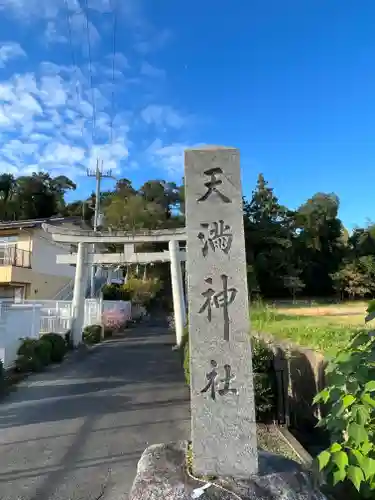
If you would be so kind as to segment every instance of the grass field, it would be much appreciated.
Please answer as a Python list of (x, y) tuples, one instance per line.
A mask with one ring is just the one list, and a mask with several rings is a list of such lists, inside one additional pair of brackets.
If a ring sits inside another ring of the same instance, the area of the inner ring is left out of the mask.
[(290, 304), (284, 303), (269, 305), (253, 304), (251, 310), (251, 320), (252, 328), (258, 331), (269, 333), (279, 338), (329, 354), (334, 354), (347, 344), (350, 339), (357, 331), (374, 327), (371, 323), (366, 326), (364, 321), (367, 302), (347, 302), (339, 304), (318, 304), (306, 305), (306, 303)]

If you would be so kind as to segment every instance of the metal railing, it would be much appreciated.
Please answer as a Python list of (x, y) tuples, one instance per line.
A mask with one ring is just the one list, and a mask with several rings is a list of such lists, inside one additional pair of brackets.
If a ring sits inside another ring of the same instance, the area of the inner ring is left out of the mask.
[(13, 266), (27, 268), (31, 268), (31, 252), (26, 250), (16, 248), (16, 247), (0, 247), (0, 266)]

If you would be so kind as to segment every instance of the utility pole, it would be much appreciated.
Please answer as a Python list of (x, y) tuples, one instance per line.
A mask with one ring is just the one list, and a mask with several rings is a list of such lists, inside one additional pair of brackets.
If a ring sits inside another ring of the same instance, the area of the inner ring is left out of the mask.
[[(99, 220), (100, 210), (100, 203), (101, 181), (104, 178), (113, 178), (111, 169), (105, 173), (103, 171), (103, 161), (98, 160), (97, 158), (96, 169), (87, 169), (87, 177), (95, 177), (96, 181), (96, 185), (95, 194), (96, 198), (95, 203), (95, 208), (93, 226), (94, 232), (98, 231)], [(91, 297), (94, 297), (95, 289), (95, 280), (96, 266), (92, 265), (91, 269), (90, 280), (90, 293)], [(92, 246), (92, 252), (95, 253), (95, 243)]]

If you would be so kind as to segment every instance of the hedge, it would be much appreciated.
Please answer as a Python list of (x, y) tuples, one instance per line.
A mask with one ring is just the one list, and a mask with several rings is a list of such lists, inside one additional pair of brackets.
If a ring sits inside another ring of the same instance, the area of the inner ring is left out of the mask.
[(102, 334), (102, 326), (100, 325), (91, 325), (86, 327), (85, 327), (83, 331), (83, 341), (87, 343), (88, 344), (95, 344), (100, 343)]
[(42, 340), (49, 342), (51, 345), (51, 362), (61, 362), (65, 355), (67, 350), (67, 346), (64, 338), (60, 334), (52, 333), (47, 333), (42, 336)]
[(28, 338), (22, 339), (22, 342), (17, 352), (17, 358), (15, 364), (16, 371), (24, 373), (31, 372), (38, 372), (43, 370), (46, 366), (52, 362), (61, 362), (65, 355), (68, 347), (65, 338), (59, 334), (53, 333), (48, 333), (37, 339), (32, 339)]

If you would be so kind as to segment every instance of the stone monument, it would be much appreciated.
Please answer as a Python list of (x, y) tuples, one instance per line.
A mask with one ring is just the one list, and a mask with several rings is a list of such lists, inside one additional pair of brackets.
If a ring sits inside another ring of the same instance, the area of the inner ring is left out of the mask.
[[(128, 500), (188, 500), (200, 498), (210, 500), (327, 500), (315, 485), (308, 470), (292, 460), (257, 449), (251, 346), (249, 335), (249, 311), (245, 255), (239, 153), (237, 149), (217, 147), (186, 150), (185, 158), (187, 261), (189, 312), (190, 372), (192, 422), (193, 476), (187, 466), (188, 442), (156, 444), (148, 447), (138, 463), (137, 472)], [(205, 476), (215, 476), (213, 482), (204, 481)]]
[(188, 149), (185, 154), (186, 217), (190, 356), (192, 428), (192, 443), (194, 458), (194, 473), (201, 475), (228, 476), (243, 478), (257, 472), (258, 465), (251, 346), (249, 334), (250, 326), (243, 221), (242, 195), (240, 173), (239, 150), (231, 148), (208, 147), (203, 149)]

